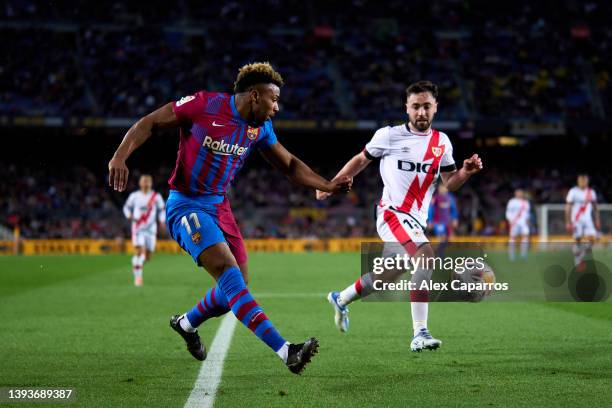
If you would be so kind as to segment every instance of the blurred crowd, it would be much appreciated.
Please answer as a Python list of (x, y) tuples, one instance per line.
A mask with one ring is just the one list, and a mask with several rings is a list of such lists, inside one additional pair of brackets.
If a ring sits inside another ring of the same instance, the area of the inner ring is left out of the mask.
[[(104, 175), (95, 174), (85, 166), (68, 169), (39, 169), (0, 164), (0, 178), (14, 182), (0, 184), (0, 225), (19, 227), (24, 238), (106, 238), (129, 237), (129, 224), (120, 210), (129, 193), (137, 188), (138, 172), (132, 174), (127, 191), (123, 193), (114, 192), (107, 187)], [(245, 238), (311, 238), (376, 236), (374, 212), (382, 192), (382, 186), (377, 167), (374, 163), (355, 179), (354, 188), (348, 195), (334, 196), (325, 201), (317, 201), (312, 190), (291, 185), (281, 174), (266, 167), (253, 167), (243, 171), (229, 191), (233, 211)], [(473, 178), (456, 194), (460, 219), (457, 233), (461, 235), (492, 235), (505, 234), (507, 226), (504, 220), (505, 207), (515, 188), (525, 188), (533, 204), (563, 203), (568, 189), (576, 184), (574, 174), (563, 174), (556, 170), (537, 169), (520, 173), (489, 167), (487, 171)], [(608, 202), (612, 198), (606, 183), (606, 175), (592, 176), (592, 185), (598, 192), (600, 202)], [(166, 178), (171, 169), (162, 165), (153, 175), (155, 188), (166, 198), (168, 193)], [(331, 178), (336, 170), (319, 169), (324, 174)]]
[[(402, 118), (406, 84), (421, 79), (430, 79), (440, 86), (438, 119), (471, 120), (526, 118), (540, 121), (603, 118), (612, 111), (612, 95), (609, 18), (612, 8), (608, 1), (485, 2), (472, 0), (440, 0), (423, 5), (397, 0), (383, 3), (366, 0), (323, 1), (271, 0), (208, 2), (181, 0), (151, 4), (142, 0), (82, 3), (78, 8), (73, 1), (5, 0), (0, 7), (0, 107), (0, 115), (136, 117), (199, 89), (231, 91), (238, 67), (250, 61), (269, 60), (285, 77), (278, 118), (328, 120), (340, 119), (391, 120)], [(109, 191), (101, 175), (84, 166), (44, 169), (0, 162), (0, 176), (11, 183), (0, 183), (0, 226), (19, 227), (24, 237), (126, 237), (130, 229), (120, 210), (127, 195)], [(352, 193), (318, 203), (311, 191), (291, 185), (278, 174), (257, 166), (241, 174), (230, 191), (235, 215), (246, 237), (294, 237), (375, 236), (374, 207), (383, 189), (375, 164), (357, 179)], [(493, 165), (457, 193), (460, 216), (459, 234), (505, 234), (503, 215), (506, 202), (518, 186), (527, 190), (533, 203), (563, 203), (567, 189), (574, 184), (575, 171), (563, 172), (544, 164), (528, 170)], [(592, 185), (601, 192), (601, 202), (612, 200), (605, 171), (593, 175)], [(168, 166), (160, 166), (153, 176), (158, 190), (167, 197)], [(321, 169), (322, 174), (332, 177), (337, 169)]]
[(381, 3), (367, 0), (297, 2), (272, 0), (209, 2), (178, 0), (152, 6), (145, 1), (87, 3), (87, 7), (74, 7), (74, 2), (63, 0), (48, 2), (7, 0), (0, 7), (0, 50), (3, 56), (0, 66), (0, 113), (134, 117), (198, 89), (231, 90), (238, 66), (253, 60), (270, 60), (286, 78), (280, 117), (307, 119), (392, 119), (401, 117), (405, 85), (423, 77), (440, 85), (441, 118), (464, 119), (509, 117), (540, 118), (579, 118), (602, 117), (610, 110), (610, 41), (609, 23), (610, 3), (598, 1), (574, 2), (507, 2), (503, 4), (460, 0), (435, 1), (423, 8), (398, 0)]

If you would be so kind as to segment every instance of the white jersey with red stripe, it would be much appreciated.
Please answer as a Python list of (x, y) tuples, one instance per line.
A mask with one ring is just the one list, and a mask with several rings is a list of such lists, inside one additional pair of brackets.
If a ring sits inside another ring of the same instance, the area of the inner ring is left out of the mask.
[(505, 215), (509, 225), (510, 236), (513, 237), (520, 235), (529, 235), (529, 227), (530, 205), (529, 201), (523, 198), (515, 198), (510, 199), (507, 205)]
[(152, 190), (145, 194), (139, 190), (131, 193), (128, 198), (123, 208), (124, 215), (132, 220), (132, 234), (143, 233), (149, 233), (155, 235), (157, 232), (157, 221), (161, 222), (165, 222), (165, 203), (163, 197), (158, 193)]
[(571, 220), (573, 224), (579, 221), (592, 221), (592, 215), (593, 203), (596, 203), (597, 199), (595, 191), (588, 187), (584, 189), (575, 186), (569, 190), (566, 198), (566, 202), (572, 205), (571, 210)]
[(434, 129), (424, 134), (409, 131), (407, 124), (397, 126), (380, 128), (374, 135), (371, 141), (366, 145), (364, 152), (369, 159), (380, 158), (380, 171), (384, 186), (382, 197), (379, 207), (407, 214), (423, 228), (427, 225), (428, 210), (436, 182), (441, 172), (452, 171), (456, 169), (455, 162), (452, 156), (453, 148), (447, 135)]
[(516, 198), (516, 197), (509, 200), (507, 204), (506, 211), (506, 220), (512, 225), (523, 225), (528, 224), (529, 217), (530, 213), (530, 205), (527, 199), (520, 198)]

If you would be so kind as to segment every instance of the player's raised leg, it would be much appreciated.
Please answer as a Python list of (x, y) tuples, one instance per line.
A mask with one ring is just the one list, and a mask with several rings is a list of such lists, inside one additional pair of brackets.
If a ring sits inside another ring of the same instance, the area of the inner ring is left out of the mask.
[(220, 290), (225, 296), (228, 304), (237, 319), (250, 330), (279, 356), (293, 373), (299, 374), (317, 351), (318, 347), (318, 342), (314, 337), (301, 344), (291, 344), (283, 338), (250, 293), (236, 262), (227, 244), (224, 242), (213, 245), (202, 252), (198, 258), (201, 265), (217, 280), (217, 284)]
[[(246, 248), (242, 236), (233, 216), (228, 200), (225, 198), (220, 205), (213, 206), (213, 213), (233, 256), (237, 263), (242, 274), (244, 281), (248, 286), (248, 260)], [(181, 319), (180, 323), (182, 328), (188, 332), (194, 332), (203, 323), (211, 317), (218, 317), (223, 315), (231, 310), (223, 293), (221, 291), (218, 286), (209, 289), (205, 295), (192, 309), (185, 313), (185, 318)], [(224, 215), (221, 219), (219, 216), (219, 211)]]
[[(364, 298), (374, 291), (373, 284), (375, 277), (372, 271), (359, 277), (355, 282), (350, 284), (343, 291), (333, 291), (328, 293), (327, 300), (331, 304), (334, 311), (334, 321), (337, 328), (342, 332), (348, 332), (349, 326), (349, 312), (348, 305), (356, 300)], [(383, 275), (378, 275), (375, 279), (381, 279), (387, 281), (394, 281), (400, 274), (393, 271), (388, 271)]]
[(364, 275), (359, 278), (340, 292), (336, 291), (328, 292), (327, 299), (334, 309), (334, 321), (337, 328), (342, 332), (347, 332), (349, 328), (349, 312), (348, 305), (352, 302), (362, 297), (364, 285), (368, 289), (368, 275)]

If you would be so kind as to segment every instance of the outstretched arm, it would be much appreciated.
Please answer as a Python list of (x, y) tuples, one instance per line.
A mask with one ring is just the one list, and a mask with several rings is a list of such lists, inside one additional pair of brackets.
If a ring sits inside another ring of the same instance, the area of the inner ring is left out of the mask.
[(127, 185), (129, 171), (125, 162), (131, 154), (151, 136), (152, 130), (176, 127), (180, 124), (173, 110), (173, 103), (171, 102), (145, 116), (135, 123), (128, 131), (113, 156), (108, 165), (109, 171), (109, 185), (118, 191), (124, 191)]
[[(371, 160), (367, 158), (364, 152), (360, 152), (348, 161), (342, 169), (337, 174), (332, 181), (339, 179), (343, 177), (350, 177), (351, 179), (354, 177), (367, 167), (371, 162)], [(317, 190), (316, 195), (317, 200), (323, 200), (330, 196), (331, 193), (319, 190)]]
[(482, 170), (483, 166), (482, 161), (476, 153), (473, 156), (465, 160), (461, 169), (457, 171), (441, 173), (442, 181), (449, 191), (456, 191), (474, 174)]
[(265, 149), (259, 150), (266, 160), (288, 177), (290, 181), (308, 187), (330, 192), (345, 192), (349, 191), (352, 184), (352, 179), (348, 177), (341, 178), (332, 182), (328, 181), (316, 173), (303, 162), (288, 151), (278, 142)]

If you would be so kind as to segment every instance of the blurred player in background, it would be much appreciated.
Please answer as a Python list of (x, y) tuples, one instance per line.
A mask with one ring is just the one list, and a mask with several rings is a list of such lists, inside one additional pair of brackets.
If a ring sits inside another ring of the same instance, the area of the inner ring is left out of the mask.
[(458, 213), (455, 196), (449, 192), (447, 187), (443, 184), (439, 184), (436, 194), (433, 197), (429, 209), (428, 219), (430, 220), (431, 226), (430, 230), (432, 230), (435, 236), (440, 237), (440, 241), (437, 250), (437, 255), (444, 258), (444, 252), (449, 240), (453, 234), (458, 225)]
[(580, 269), (584, 267), (584, 260), (587, 255), (591, 255), (592, 247), (600, 229), (600, 215), (596, 204), (597, 198), (596, 192), (589, 185), (589, 178), (587, 174), (580, 174), (577, 178), (577, 185), (570, 189), (567, 195), (566, 200), (565, 214), (566, 228), (573, 236), (575, 243), (573, 248), (574, 262)]
[(125, 216), (131, 223), (132, 242), (134, 250), (134, 254), (132, 258), (132, 267), (134, 279), (134, 285), (138, 287), (142, 286), (143, 282), (143, 267), (146, 261), (150, 260), (151, 255), (155, 250), (157, 234), (157, 224), (163, 231), (165, 222), (165, 204), (162, 196), (152, 189), (153, 181), (151, 175), (143, 174), (139, 180), (139, 190), (132, 192), (129, 196), (123, 208), (123, 212)]
[[(380, 160), (380, 172), (384, 185), (382, 197), (377, 206), (377, 230), (383, 242), (400, 243), (408, 255), (417, 257), (422, 256), (429, 258), (434, 256), (433, 250), (424, 232), (427, 221), (429, 204), (434, 190), (435, 181), (439, 178), (449, 191), (456, 191), (474, 174), (482, 169), (482, 161), (476, 154), (463, 161), (463, 166), (458, 172), (452, 155), (453, 147), (447, 135), (430, 127), (437, 111), (438, 87), (427, 80), (411, 84), (406, 90), (408, 122), (402, 125), (378, 129), (362, 152), (353, 157), (334, 178), (354, 177), (374, 160)], [(426, 349), (436, 349), (441, 345), (441, 341), (432, 337), (427, 327), (429, 292), (425, 290), (412, 290), (410, 294), (414, 336), (411, 342), (411, 350), (417, 352)], [(374, 291), (372, 273), (363, 276), (340, 292), (329, 292), (328, 299), (334, 309), (336, 326), (345, 333), (349, 327), (348, 304)], [(422, 269), (415, 272), (418, 281), (431, 279), (432, 271)], [(325, 199), (330, 194), (317, 191), (317, 199)]]
[(228, 186), (252, 150), (256, 149), (276, 168), (285, 174), (291, 182), (315, 189), (336, 193), (349, 191), (352, 181), (349, 176), (331, 182), (321, 177), (283, 147), (277, 140), (271, 119), (279, 110), (280, 89), (284, 79), (267, 63), (253, 63), (240, 68), (234, 87), (234, 94), (201, 91), (169, 103), (139, 120), (127, 133), (109, 164), (109, 184), (121, 192), (126, 186), (128, 170), (125, 162), (132, 152), (149, 138), (153, 129), (168, 128), (180, 128), (180, 140), (175, 169), (169, 181), (171, 189), (167, 204), (167, 218), (169, 233), (192, 258), (215, 278), (217, 283), (189, 312), (171, 317), (170, 326), (185, 340), (189, 352), (199, 361), (207, 357), (196, 328), (209, 318), (221, 316), (231, 310), (239, 320), (282, 359), (292, 373), (299, 374), (317, 351), (318, 340), (311, 338), (300, 344), (289, 343), (280, 334), (250, 293), (246, 284), (248, 277), (246, 248), (231, 209), (226, 193)]
[(524, 260), (527, 258), (529, 242), (529, 236), (530, 232), (529, 225), (529, 220), (531, 212), (530, 203), (526, 198), (525, 193), (522, 189), (516, 189), (514, 195), (507, 204), (505, 216), (508, 223), (509, 233), (509, 260), (514, 261), (516, 257), (516, 240), (521, 236), (521, 256)]

